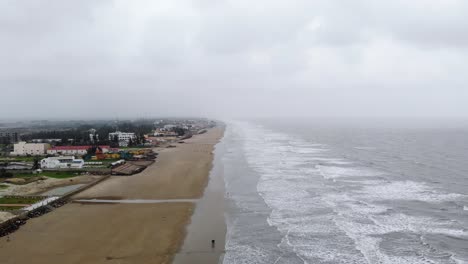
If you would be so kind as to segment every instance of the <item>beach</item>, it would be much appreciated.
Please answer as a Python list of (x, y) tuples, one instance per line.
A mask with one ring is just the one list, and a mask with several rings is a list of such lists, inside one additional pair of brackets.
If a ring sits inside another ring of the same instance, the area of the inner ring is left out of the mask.
[[(196, 203), (192, 202), (202, 197), (208, 181), (213, 159), (213, 149), (223, 135), (223, 129), (216, 127), (203, 134), (194, 136), (183, 143), (177, 143), (175, 148), (156, 149), (159, 154), (156, 162), (141, 173), (133, 176), (115, 176), (73, 197), (74, 201), (41, 217), (32, 219), (9, 237), (0, 238), (0, 252), (2, 263), (171, 263), (183, 243), (186, 232), (186, 227), (190, 222)], [(112, 202), (94, 203), (76, 201), (85, 199), (99, 199), (112, 200)], [(158, 200), (172, 200), (179, 199), (183, 201), (168, 201), (158, 202)], [(127, 201), (127, 203), (122, 203), (118, 200)]]

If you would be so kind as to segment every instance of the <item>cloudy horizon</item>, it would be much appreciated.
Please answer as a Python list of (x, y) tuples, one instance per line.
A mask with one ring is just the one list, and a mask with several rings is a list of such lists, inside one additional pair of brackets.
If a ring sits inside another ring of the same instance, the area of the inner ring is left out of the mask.
[(446, 0), (381, 1), (361, 0), (350, 2), (334, 0), (312, 1), (308, 0), (280, 1), (262, 0), (252, 1), (238, 0), (112, 1), (108, 0), (62, 1), (20, 1), (6, 0), (0, 2), (0, 80), (1, 90), (0, 119), (35, 118), (68, 118), (105, 117), (202, 116), (219, 118), (251, 116), (343, 117), (468, 118), (467, 64), (468, 58), (468, 1)]

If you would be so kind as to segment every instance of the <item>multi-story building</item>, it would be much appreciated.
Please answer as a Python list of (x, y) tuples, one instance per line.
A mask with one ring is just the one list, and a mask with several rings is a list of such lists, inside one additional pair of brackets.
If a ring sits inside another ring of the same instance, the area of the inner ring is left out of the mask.
[(110, 141), (114, 141), (117, 138), (119, 145), (120, 146), (128, 146), (130, 140), (135, 140), (136, 136), (135, 137), (135, 133), (128, 133), (124, 132), (116, 131), (117, 132), (109, 133), (109, 139)]
[[(88, 150), (89, 149), (93, 147), (89, 145), (85, 146), (56, 146), (51, 148), (47, 150), (47, 154), (52, 155), (86, 155)], [(110, 146), (98, 146), (102, 151), (104, 153), (108, 153), (110, 149)]]
[(0, 144), (13, 143), (14, 143), (18, 142), (19, 138), (19, 137), (17, 132), (7, 131), (0, 131)]
[(10, 154), (13, 155), (23, 156), (28, 155), (45, 155), (48, 149), (51, 147), (50, 144), (44, 143), (33, 143), (19, 142), (16, 144), (14, 144), (14, 151)]

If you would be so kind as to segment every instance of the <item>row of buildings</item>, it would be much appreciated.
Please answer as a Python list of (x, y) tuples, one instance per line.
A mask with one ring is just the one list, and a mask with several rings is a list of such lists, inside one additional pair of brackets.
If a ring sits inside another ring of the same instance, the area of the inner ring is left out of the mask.
[[(24, 156), (28, 155), (32, 156), (41, 155), (86, 155), (88, 150), (93, 147), (89, 145), (85, 146), (57, 146), (53, 147), (47, 143), (32, 143), (20, 142), (14, 145), (14, 150), (10, 155), (19, 156)], [(105, 145), (103, 146), (98, 146), (102, 151), (103, 153), (107, 153), (111, 151), (116, 151), (109, 146)]]
[[(48, 143), (35, 143), (19, 142), (14, 145), (13, 153), (11, 151), (11, 155), (16, 156), (24, 156), (29, 155), (33, 156), (38, 155), (43, 155), (47, 154), (52, 155), (85, 155), (92, 146), (57, 146), (53, 147)], [(124, 147), (128, 146), (131, 141), (136, 139), (135, 133), (129, 133), (117, 131), (118, 132), (109, 133), (109, 140), (118, 142), (119, 146)], [(98, 146), (102, 149), (103, 153), (107, 153), (111, 150), (110, 146)]]

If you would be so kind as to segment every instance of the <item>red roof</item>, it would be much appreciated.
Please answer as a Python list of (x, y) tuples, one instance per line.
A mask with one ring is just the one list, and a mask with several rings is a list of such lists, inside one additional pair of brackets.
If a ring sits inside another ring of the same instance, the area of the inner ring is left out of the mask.
[[(93, 146), (56, 146), (48, 150), (57, 150), (55, 151), (64, 150), (86, 150), (92, 147)], [(110, 149), (110, 146), (98, 146), (102, 149)]]

